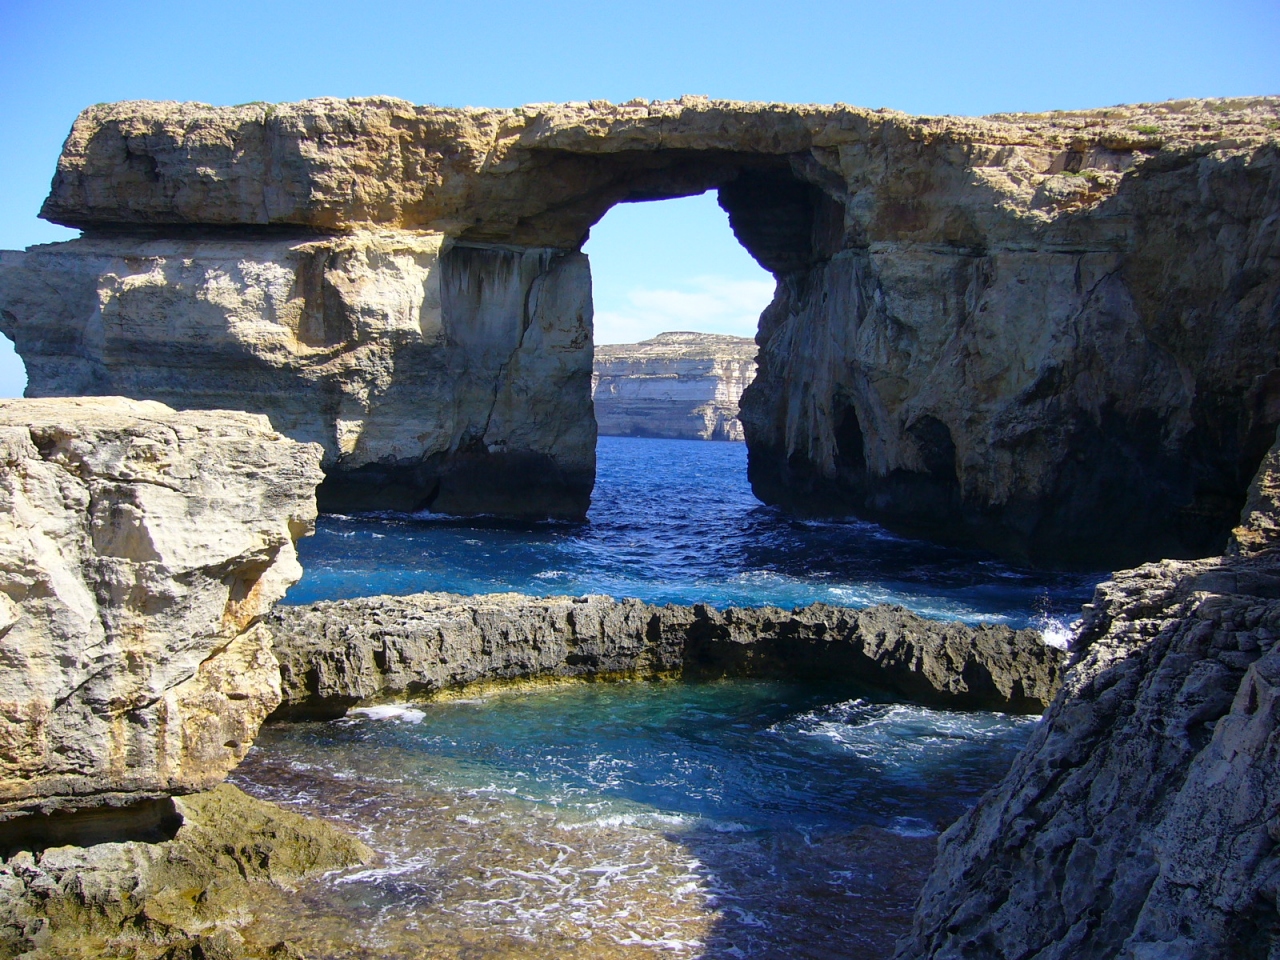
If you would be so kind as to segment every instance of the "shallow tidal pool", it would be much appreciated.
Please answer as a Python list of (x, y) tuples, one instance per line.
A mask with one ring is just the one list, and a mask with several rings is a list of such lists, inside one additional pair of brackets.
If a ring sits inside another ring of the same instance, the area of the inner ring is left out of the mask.
[(728, 681), (709, 684), (659, 683), (576, 684), (376, 709), (333, 722), (267, 726), (233, 781), (256, 796), (341, 821), (381, 854), (374, 866), (324, 878), (263, 907), (250, 936), (265, 943), (293, 939), (308, 957), (884, 957), (909, 923), (912, 904), (935, 853), (936, 836), (1003, 774), (1029, 735), (1035, 718), (941, 711), (881, 701), (865, 690), (808, 688), (761, 681)]

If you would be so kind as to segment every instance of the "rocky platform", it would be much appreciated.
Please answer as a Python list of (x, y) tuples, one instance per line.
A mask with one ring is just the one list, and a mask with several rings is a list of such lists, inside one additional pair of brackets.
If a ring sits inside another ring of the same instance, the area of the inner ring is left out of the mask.
[(805, 514), (858, 514), (914, 535), (980, 546), (1027, 561), (1110, 566), (1215, 553), (1238, 514), (1249, 481), (1280, 419), (1280, 256), (1280, 97), (1176, 101), (1084, 111), (982, 118), (922, 117), (856, 107), (727, 102), (694, 97), (668, 102), (537, 104), (511, 110), (443, 109), (382, 98), (236, 106), (134, 102), (89, 107), (68, 136), (43, 217), (86, 230), (85, 238), (0, 258), (0, 328), (18, 344), (35, 394), (122, 393), (187, 407), (250, 406), (289, 435), (325, 446), (325, 506), (582, 517), (594, 475), (589, 267), (580, 250), (590, 228), (613, 204), (717, 191), (739, 241), (778, 279), (777, 296), (760, 320), (758, 375), (741, 402), (753, 487), (762, 499)]
[(1040, 713), (1057, 690), (1066, 653), (1043, 643), (1036, 631), (929, 621), (896, 606), (857, 610), (817, 604), (790, 611), (772, 608), (718, 610), (703, 605), (663, 607), (600, 596), (535, 598), (516, 594), (472, 596), (426, 593), (278, 607), (268, 618), (281, 664), (283, 700), (276, 719), (333, 718), (360, 703), (432, 695), (477, 684), (538, 680), (649, 679), (679, 678), (701, 680), (747, 676), (814, 680), (822, 682), (857, 681), (918, 702), (956, 707)]
[(600, 435), (741, 441), (745, 438), (738, 416), (741, 395), (755, 376), (757, 347), (752, 339), (703, 333), (668, 332), (638, 343), (595, 346), (592, 394), (596, 421)]
[(375, 854), (364, 844), (324, 822), (249, 797), (225, 783), (208, 792), (172, 800), (166, 837), (82, 846), (62, 846), (16, 854), (0, 865), (0, 957), (30, 960), (241, 960), (296, 960), (303, 955), (286, 942), (260, 943), (245, 927), (256, 914), (268, 908), (287, 911), (290, 892), (304, 879), (372, 861)]
[(1275, 957), (1280, 950), (1280, 631), (1280, 448), (1277, 443), (1254, 481), (1244, 515), (1226, 556), (1191, 562), (1162, 562), (1119, 573), (1099, 587), (1084, 622), (1062, 689), (1006, 778), (940, 838), (938, 860), (919, 902), (912, 933), (899, 944), (898, 960), (955, 960), (959, 958), (1063, 960), (1237, 960)]

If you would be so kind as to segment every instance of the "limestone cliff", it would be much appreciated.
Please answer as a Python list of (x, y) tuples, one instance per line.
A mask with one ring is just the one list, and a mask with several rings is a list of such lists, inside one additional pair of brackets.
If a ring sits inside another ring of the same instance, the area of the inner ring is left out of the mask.
[(511, 593), (471, 597), (428, 593), (402, 597), (384, 596), (277, 608), (269, 618), (280, 658), (284, 697), (279, 717), (336, 717), (360, 701), (429, 695), (480, 683), (552, 679), (664, 678), (707, 680), (736, 676), (859, 682), (921, 702), (956, 707), (1039, 713), (1057, 690), (1064, 653), (1043, 643), (1036, 631), (929, 621), (898, 607), (881, 606), (860, 610), (816, 604), (790, 611), (773, 608), (717, 610), (703, 605), (658, 607), (633, 599), (615, 600), (605, 596), (536, 598)]
[[(0, 265), (0, 321), (27, 361), (34, 394), (106, 389), (56, 372), (83, 368), (141, 397), (166, 380), (175, 403), (189, 384), (194, 404), (212, 391), (203, 370), (264, 370), (236, 385), (251, 409), (292, 416), (281, 395), (319, 411), (338, 503), (456, 504), (456, 509), (581, 513), (590, 483), (589, 328), (582, 240), (613, 203), (718, 191), (738, 239), (778, 280), (778, 295), (761, 320), (759, 370), (741, 405), (753, 486), (761, 498), (806, 513), (856, 513), (915, 534), (985, 547), (1030, 560), (1101, 565), (1210, 554), (1235, 521), (1249, 480), (1280, 418), (1280, 98), (1178, 101), (1090, 111), (964, 119), (845, 107), (707, 101), (541, 104), (511, 110), (443, 109), (384, 99), (228, 106), (135, 102), (89, 107), (71, 129), (43, 216), (87, 230), (95, 239), (38, 250)], [(466, 344), (491, 343), (495, 362), (447, 361), (470, 353), (385, 347), (346, 365), (358, 342), (415, 339), (411, 310), (389, 324), (385, 297), (360, 292), (398, 283), (397, 305), (416, 293), (422, 262), (352, 268), (369, 232), (388, 229), (412, 248), (425, 232), (470, 253), (440, 269), (442, 325), (451, 330), (450, 289), (477, 319)], [(326, 267), (277, 274), (294, 293), (268, 299), (223, 267), (191, 287), (171, 326), (117, 326), (121, 294), (167, 297), (172, 287), (145, 244), (234, 240), (242, 273), (266, 276), (286, 230), (351, 235), (321, 241)], [(302, 345), (261, 357), (232, 314), (290, 328), (291, 301)], [(480, 399), (439, 410), (437, 369), (474, 378)], [(420, 425), (396, 435), (397, 409), (420, 410)], [(65, 284), (61, 255), (85, 263), (81, 281)], [(340, 370), (321, 374), (313, 346), (331, 351)], [(516, 283), (499, 274), (517, 261), (530, 271)], [(382, 394), (403, 396), (381, 417)]]
[(1164, 562), (1122, 572), (1097, 588), (1062, 689), (1005, 780), (941, 837), (936, 866), (922, 894), (911, 935), (899, 944), (898, 957), (1066, 960), (1234, 960), (1275, 957), (1280, 948), (1280, 599), (1279, 477), (1280, 449), (1277, 442), (1252, 486), (1248, 507), (1227, 556), (1191, 562)]
[(30, 396), (121, 394), (194, 409), (241, 409), (269, 415), (275, 427), (294, 439), (322, 444), (327, 479), (320, 492), (321, 508), (339, 510), (392, 509), (578, 518), (585, 514), (594, 477), (594, 431), (590, 403), (591, 323), (590, 282), (585, 256), (546, 249), (504, 250), (452, 245), (437, 234), (382, 231), (339, 237), (160, 239), (104, 237), (38, 247), (0, 258), (1, 324), (27, 360)]
[(244, 757), (263, 719), (280, 700), (279, 668), (262, 617), (301, 575), (293, 544), (313, 523), (320, 449), (294, 442), (273, 431), (264, 417), (227, 411), (178, 413), (156, 402), (95, 398), (0, 401), (0, 818), (0, 840), (42, 818), (23, 816), (132, 805), (213, 786)]
[(746, 338), (687, 332), (669, 332), (635, 344), (598, 345), (595, 349), (592, 395), (599, 434), (606, 435), (740, 441), (744, 439), (738, 413), (741, 394), (755, 375), (755, 342)]

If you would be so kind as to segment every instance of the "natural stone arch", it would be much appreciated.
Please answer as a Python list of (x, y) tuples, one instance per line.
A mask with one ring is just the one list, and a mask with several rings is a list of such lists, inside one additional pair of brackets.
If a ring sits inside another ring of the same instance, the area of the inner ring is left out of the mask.
[[(742, 402), (753, 486), (762, 498), (801, 512), (858, 513), (906, 531), (1040, 561), (1106, 564), (1217, 551), (1280, 417), (1280, 286), (1274, 253), (1280, 192), (1275, 99), (1176, 102), (1069, 114), (931, 119), (857, 108), (728, 103), (689, 98), (669, 103), (536, 105), (515, 110), (448, 110), (389, 100), (315, 101), (284, 105), (113, 104), (86, 110), (69, 136), (43, 216), (88, 230), (89, 239), (4, 260), (0, 301), (38, 393), (117, 391), (191, 405), (274, 407), (288, 433), (326, 442), (330, 475), (355, 503), (373, 503), (391, 490), (441, 509), (484, 510), (534, 476), (533, 489), (496, 505), (504, 513), (581, 515), (592, 479), (589, 274), (579, 249), (588, 229), (613, 203), (718, 191), (738, 238), (778, 279), (778, 295), (760, 320), (760, 374)], [(191, 329), (223, 344), (191, 352), (199, 336), (136, 323), (118, 291), (194, 291)], [(307, 258), (323, 260), (320, 299), (294, 296)], [(134, 368), (159, 337), (169, 380)], [(271, 389), (225, 388), (251, 366)], [(228, 306), (222, 274), (238, 276), (238, 301)], [(31, 291), (62, 289), (57, 310)], [(146, 328), (145, 337), (121, 340), (118, 329)], [(304, 230), (305, 240), (282, 240), (280, 230)]]

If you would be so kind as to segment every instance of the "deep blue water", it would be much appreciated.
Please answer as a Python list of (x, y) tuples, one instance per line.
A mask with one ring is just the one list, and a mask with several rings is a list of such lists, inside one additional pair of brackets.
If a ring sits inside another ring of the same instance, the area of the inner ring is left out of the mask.
[(466, 594), (512, 591), (537, 595), (598, 593), (664, 603), (791, 607), (817, 601), (854, 606), (896, 602), (931, 617), (1047, 626), (1072, 619), (1102, 575), (1061, 574), (1017, 568), (985, 556), (896, 537), (870, 522), (799, 521), (756, 501), (747, 482), (745, 444), (601, 437), (597, 448), (598, 472), (588, 524), (514, 524), (486, 518), (463, 519), (434, 515), (325, 516), (320, 519), (316, 535), (299, 544), (305, 576), (286, 598), (291, 603), (389, 593), (444, 591)]
[(868, 691), (738, 680), (709, 683), (650, 682), (566, 685), (552, 689), (412, 705), (390, 705), (356, 709), (345, 721), (280, 727), (272, 735), (322, 748), (319, 754), (361, 780), (381, 772), (409, 778), (417, 789), (507, 796), (546, 809), (573, 823), (655, 815), (721, 830), (844, 829), (868, 824), (911, 836), (937, 833), (970, 805), (1020, 749), (1035, 718), (979, 712), (954, 712), (892, 702)]

